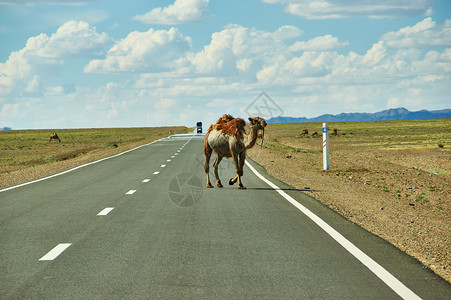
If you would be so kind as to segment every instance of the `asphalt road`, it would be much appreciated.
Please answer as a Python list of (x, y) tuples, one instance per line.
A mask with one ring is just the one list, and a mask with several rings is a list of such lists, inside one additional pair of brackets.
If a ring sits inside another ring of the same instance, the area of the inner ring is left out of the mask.
[[(243, 181), (248, 190), (239, 190), (233, 187), (206, 189), (203, 169), (202, 136), (187, 135), (168, 138), (115, 157), (91, 164), (51, 178), (0, 192), (0, 299), (46, 298), (93, 299), (216, 298), (376, 299), (419, 298), (430, 299), (451, 299), (451, 286), (415, 260), (382, 240), (344, 219), (315, 200), (271, 177), (259, 165), (249, 162), (257, 172), (277, 186), (278, 192), (245, 166)], [(235, 174), (231, 160), (222, 160), (220, 171), (224, 184)]]

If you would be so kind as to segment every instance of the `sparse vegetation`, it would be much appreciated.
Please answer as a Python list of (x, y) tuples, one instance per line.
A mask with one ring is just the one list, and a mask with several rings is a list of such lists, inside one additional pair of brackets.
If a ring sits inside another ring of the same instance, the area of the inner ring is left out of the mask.
[[(137, 145), (146, 143), (169, 135), (169, 130), (173, 133), (185, 133), (193, 130), (185, 127), (151, 127), (147, 128), (101, 128), (97, 129), (29, 130), (16, 130), (0, 131), (0, 188), (23, 181), (33, 179), (33, 175), (27, 176), (13, 176), (18, 172), (45, 166), (47, 171), (43, 170), (36, 173), (39, 177), (68, 166), (67, 163), (77, 159), (91, 160), (122, 151)], [(50, 135), (56, 131), (61, 140), (61, 144), (55, 140), (49, 141)], [(66, 162), (64, 166), (58, 163)], [(55, 167), (47, 168), (50, 164)]]

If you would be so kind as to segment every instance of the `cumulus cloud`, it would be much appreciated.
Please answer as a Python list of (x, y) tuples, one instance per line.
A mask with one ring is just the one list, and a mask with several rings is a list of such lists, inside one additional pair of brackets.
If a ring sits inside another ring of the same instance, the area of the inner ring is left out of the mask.
[[(187, 122), (209, 119), (215, 121), (225, 108), (232, 114), (244, 116), (244, 110), (263, 89), (287, 114), (313, 116), (324, 113), (323, 107), (327, 106), (329, 111), (363, 111), (373, 111), (401, 105), (411, 109), (422, 109), (427, 101), (428, 107), (440, 109), (448, 99), (443, 96), (451, 94), (451, 71), (450, 20), (438, 25), (429, 17), (416, 24), (383, 35), (363, 54), (342, 51), (349, 43), (331, 35), (325, 35), (303, 40), (301, 30), (294, 26), (285, 26), (269, 31), (238, 25), (229, 25), (211, 35), (211, 40), (200, 50), (193, 53), (190, 37), (184, 36), (179, 29), (158, 30), (152, 29), (146, 32), (133, 32), (113, 45), (111, 39), (88, 25), (78, 22), (65, 24), (52, 35), (39, 35), (29, 39), (25, 48), (12, 53), (9, 59), (0, 66), (0, 119), (10, 121), (12, 115), (27, 118), (39, 109), (56, 103), (60, 114), (84, 110), (83, 117), (75, 119), (68, 126), (143, 126), (143, 119), (149, 127), (166, 124), (177, 115), (191, 115)], [(139, 74), (123, 82), (111, 82), (99, 87), (67, 86), (45, 83), (46, 76), (73, 56), (89, 57), (90, 61), (85, 68), (85, 72), (134, 72)], [(11, 122), (6, 125), (16, 126)]]
[(344, 0), (263, 0), (264, 2), (272, 4), (280, 4), (284, 6), (287, 13), (303, 17), (307, 19), (324, 19), (341, 18), (358, 17), (362, 16), (374, 18), (381, 18), (405, 16), (418, 15), (430, 15), (433, 0), (416, 0), (418, 1), (404, 0), (376, 1), (370, 0), (353, 1)]
[(43, 58), (64, 58), (77, 56), (84, 57), (93, 57), (105, 54), (105, 48), (107, 45), (111, 45), (112, 41), (106, 33), (98, 33), (95, 28), (85, 22), (70, 21), (62, 25), (51, 37), (41, 33), (38, 37), (33, 37), (28, 40), (27, 45), (24, 49), (28, 57)]
[(176, 0), (173, 4), (166, 7), (161, 7), (155, 8), (148, 12), (142, 15), (137, 15), (133, 17), (133, 20), (139, 21), (148, 24), (157, 24), (174, 25), (199, 21), (206, 18), (208, 15), (208, 9), (209, 0)]
[(451, 47), (451, 20), (446, 20), (443, 25), (438, 25), (429, 17), (413, 26), (403, 28), (396, 32), (391, 32), (382, 36), (381, 40), (385, 42), (388, 46), (396, 48), (411, 48), (440, 47)]
[(182, 67), (186, 59), (186, 53), (191, 50), (191, 38), (183, 36), (181, 32), (176, 28), (172, 28), (168, 30), (157, 30), (151, 29), (146, 32), (132, 32), (125, 38), (117, 42), (108, 52), (105, 59), (97, 59), (93, 60), (85, 67), (84, 71), (88, 73), (127, 72), (138, 72), (142, 73), (151, 72), (162, 72)]
[(48, 75), (54, 71), (55, 66), (63, 63), (66, 58), (73, 57), (83, 57), (92, 58), (105, 53), (105, 48), (111, 45), (111, 40), (106, 33), (97, 33), (96, 28), (84, 22), (70, 21), (61, 26), (56, 32), (50, 36), (43, 34), (29, 38), (25, 47), (18, 51), (12, 52), (8, 59), (5, 63), (0, 63), (0, 96), (16, 92), (21, 94), (26, 93), (39, 94), (42, 77)]
[[(447, 21), (442, 25), (437, 25), (428, 18), (416, 24), (382, 36), (363, 56), (353, 52), (339, 53), (335, 50), (348, 46), (348, 42), (329, 35), (321, 36), (305, 41), (299, 40), (303, 32), (294, 26), (284, 26), (272, 32), (236, 25), (228, 25), (222, 30), (213, 34), (210, 42), (201, 51), (189, 55), (191, 66), (187, 74), (174, 73), (141, 75), (134, 88), (151, 89), (152, 93), (173, 99), (187, 95), (218, 98), (218, 94), (227, 95), (248, 93), (255, 89), (270, 91), (282, 87), (284, 92), (307, 95), (304, 100), (312, 107), (321, 99), (327, 98), (331, 101), (346, 101), (357, 109), (361, 99), (369, 100), (368, 109), (372, 109), (371, 102), (386, 98), (383, 107), (388, 103), (408, 103), (409, 99), (418, 99), (432, 89), (432, 85), (439, 90), (446, 89), (446, 82), (451, 80), (451, 48), (437, 49), (437, 40), (442, 41), (440, 45), (446, 45), (445, 41), (449, 38)], [(400, 42), (404, 39), (410, 39), (416, 47), (401, 48), (394, 41)], [(405, 88), (412, 85), (417, 86), (421, 92)], [(400, 101), (387, 101), (392, 98)], [(427, 36), (435, 38), (423, 39)]]
[(333, 37), (332, 35), (325, 35), (318, 37), (314, 38), (306, 42), (301, 41), (297, 42), (290, 47), (290, 51), (328, 51), (338, 49), (345, 47), (349, 44), (347, 41), (343, 42), (340, 42), (337, 37)]
[(239, 25), (228, 25), (222, 31), (213, 33), (210, 44), (205, 46), (203, 50), (198, 53), (192, 58), (192, 62), (198, 72), (203, 73), (222, 73), (226, 72), (232, 74), (242, 71), (250, 72), (254, 71), (262, 65), (280, 57), (288, 54), (285, 40), (291, 39), (301, 35), (302, 31), (296, 27), (292, 26), (283, 26), (273, 32), (268, 32), (246, 27)]

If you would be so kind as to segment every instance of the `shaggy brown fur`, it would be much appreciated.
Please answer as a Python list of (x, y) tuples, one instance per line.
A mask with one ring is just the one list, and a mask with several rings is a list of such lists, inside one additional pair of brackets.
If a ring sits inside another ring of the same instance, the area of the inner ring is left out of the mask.
[(234, 161), (237, 176), (229, 180), (229, 184), (232, 185), (238, 181), (238, 189), (245, 189), (241, 181), (243, 174), (243, 168), (246, 156), (246, 149), (252, 148), (255, 144), (259, 130), (264, 130), (261, 136), (263, 145), (264, 131), (266, 124), (265, 120), (259, 117), (249, 118), (251, 125), (249, 135), (245, 131), (245, 123), (244, 119), (231, 117), (233, 116), (226, 114), (217, 120), (216, 124), (212, 124), (207, 131), (204, 141), (205, 165), (204, 167), (207, 178), (207, 188), (212, 188), (213, 186), (210, 181), (209, 174), (209, 163), (212, 153), (215, 152), (216, 158), (213, 164), (215, 176), (217, 180), (216, 186), (223, 187), (218, 174), (218, 165), (224, 157), (232, 157)]
[(243, 130), (245, 126), (245, 122), (244, 119), (238, 118), (234, 118), (233, 116), (226, 114), (225, 114), (217, 120), (216, 124), (214, 124), (210, 125), (209, 130), (208, 128), (207, 134), (214, 129), (220, 131), (225, 134), (229, 135), (236, 136), (240, 134), (241, 130)]

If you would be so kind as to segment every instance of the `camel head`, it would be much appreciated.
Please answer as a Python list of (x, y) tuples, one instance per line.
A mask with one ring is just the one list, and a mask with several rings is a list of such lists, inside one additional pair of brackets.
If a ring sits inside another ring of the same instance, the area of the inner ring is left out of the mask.
[(264, 130), (264, 129), (267, 125), (266, 121), (263, 118), (259, 117), (250, 117), (248, 118), (253, 127), (254, 126), (258, 126), (258, 129)]
[(263, 118), (259, 117), (250, 117), (248, 118), (250, 122), (252, 127), (255, 126), (257, 126), (258, 130), (262, 130), (262, 133), (261, 138), (262, 138), (261, 149), (263, 146), (264, 134), (264, 130), (267, 125), (266, 121)]

